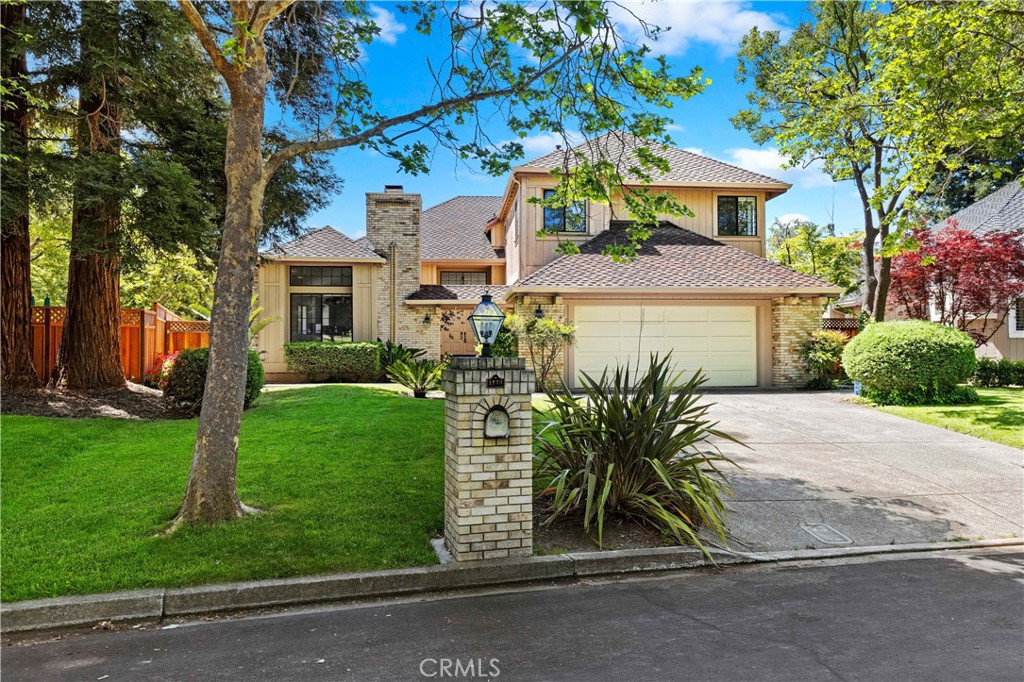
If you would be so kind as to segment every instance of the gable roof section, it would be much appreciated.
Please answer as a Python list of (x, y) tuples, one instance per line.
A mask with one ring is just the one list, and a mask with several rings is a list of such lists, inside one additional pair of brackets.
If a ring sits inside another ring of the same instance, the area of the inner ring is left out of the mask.
[(312, 231), (293, 240), (277, 246), (261, 254), (266, 259), (322, 259), (365, 260), (382, 261), (381, 257), (371, 249), (366, 239), (353, 240), (332, 227), (328, 226)]
[(422, 212), (421, 254), (423, 259), (467, 260), (496, 259), (502, 257), (485, 236), (485, 227), (498, 211), (501, 201), (501, 196), (457, 196)]
[(667, 161), (670, 167), (668, 173), (655, 173), (651, 182), (665, 182), (711, 184), (769, 185), (784, 192), (790, 185), (774, 178), (691, 152), (657, 143), (649, 143), (633, 135), (619, 131), (612, 131), (600, 137), (585, 142), (567, 151), (557, 149), (518, 167), (517, 170), (540, 169), (547, 171), (565, 166), (574, 167), (579, 157), (592, 161), (601, 155), (615, 163), (622, 169), (637, 164), (636, 149), (646, 146), (653, 152)]
[(668, 289), (741, 289), (756, 293), (759, 289), (837, 295), (842, 291), (829, 283), (771, 262), (758, 256), (679, 227), (664, 226), (654, 229), (650, 238), (641, 244), (637, 259), (630, 263), (616, 263), (602, 252), (606, 245), (626, 241), (622, 228), (609, 229), (583, 245), (579, 254), (559, 257), (513, 286), (514, 291), (553, 291), (578, 288), (627, 289), (659, 288)]
[(956, 220), (960, 228), (976, 233), (1003, 232), (1024, 229), (1024, 190), (1021, 186), (1020, 179), (1016, 178), (1001, 188), (950, 216), (947, 220)]

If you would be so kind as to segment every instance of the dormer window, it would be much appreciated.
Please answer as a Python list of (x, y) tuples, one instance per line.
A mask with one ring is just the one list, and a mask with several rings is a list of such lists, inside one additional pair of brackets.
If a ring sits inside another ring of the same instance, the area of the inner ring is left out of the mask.
[(745, 196), (718, 196), (717, 202), (718, 216), (718, 226), (717, 235), (722, 236), (757, 236), (757, 197)]
[[(586, 233), (587, 229), (586, 220), (586, 203), (578, 200), (565, 207), (544, 207), (544, 231), (555, 233)], [(546, 202), (556, 194), (555, 190), (544, 190), (543, 197)]]

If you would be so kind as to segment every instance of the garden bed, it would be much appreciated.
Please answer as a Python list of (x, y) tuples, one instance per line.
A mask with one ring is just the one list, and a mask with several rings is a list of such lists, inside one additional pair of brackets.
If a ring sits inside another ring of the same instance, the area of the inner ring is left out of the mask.
[(61, 391), (47, 388), (23, 390), (5, 390), (1, 404), (3, 414), (28, 415), (42, 417), (69, 418), (91, 418), (100, 417), (142, 420), (180, 419), (186, 416), (170, 407), (163, 401), (161, 391), (129, 381), (124, 389), (88, 392)]

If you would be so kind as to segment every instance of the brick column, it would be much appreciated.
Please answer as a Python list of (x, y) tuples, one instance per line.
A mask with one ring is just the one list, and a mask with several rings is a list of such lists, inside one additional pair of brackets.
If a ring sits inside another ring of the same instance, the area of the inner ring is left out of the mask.
[(801, 348), (813, 332), (821, 329), (822, 324), (821, 319), (823, 301), (818, 299), (802, 299), (794, 297), (772, 299), (772, 385), (776, 387), (800, 388), (804, 386), (810, 378), (800, 355)]
[[(455, 357), (442, 377), (446, 394), (445, 485), (445, 541), (448, 549), (458, 561), (532, 555), (532, 424), (531, 393), (535, 379), (522, 358)], [(492, 408), (502, 408), (508, 414), (508, 437), (485, 436), (485, 419)]]

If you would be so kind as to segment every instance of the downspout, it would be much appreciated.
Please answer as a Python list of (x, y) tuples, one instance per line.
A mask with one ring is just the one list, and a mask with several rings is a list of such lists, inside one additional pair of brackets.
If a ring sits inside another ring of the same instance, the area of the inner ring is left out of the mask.
[(388, 248), (389, 254), (388, 258), (390, 271), (390, 302), (389, 307), (390, 311), (389, 338), (392, 343), (396, 343), (397, 305), (397, 294), (396, 290), (397, 270), (396, 258), (397, 250), (397, 245), (395, 241), (391, 241)]

